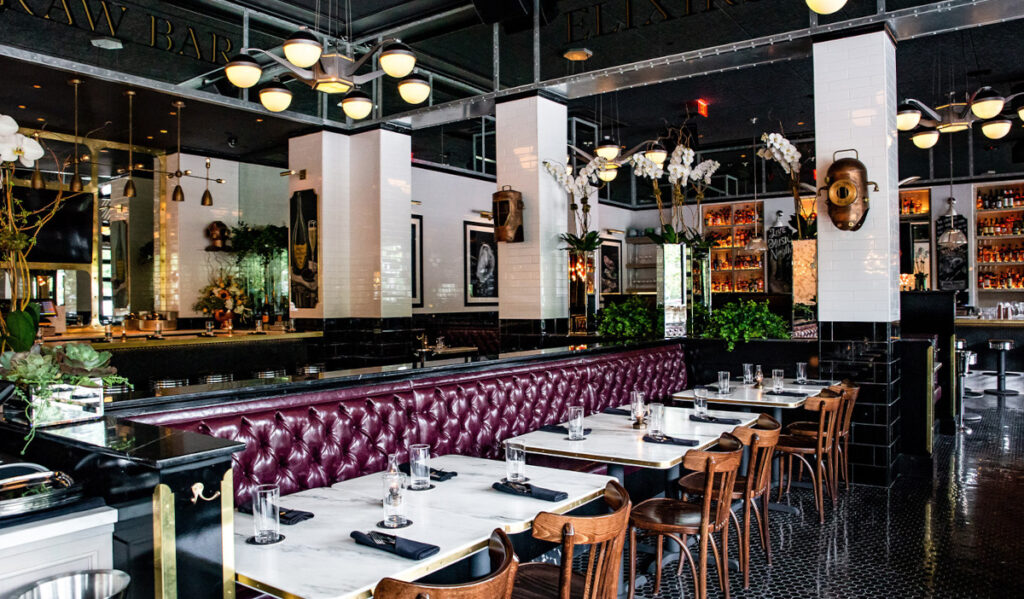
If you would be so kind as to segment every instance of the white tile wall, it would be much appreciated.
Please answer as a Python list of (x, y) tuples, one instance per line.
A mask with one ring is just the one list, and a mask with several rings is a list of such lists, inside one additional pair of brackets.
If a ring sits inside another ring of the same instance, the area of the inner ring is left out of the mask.
[(829, 221), (823, 193), (818, 200), (819, 319), (825, 321), (883, 322), (899, 320), (898, 171), (895, 118), (897, 102), (896, 91), (895, 46), (886, 33), (878, 32), (813, 44), (816, 140), (816, 168), (820, 187), (833, 160), (833, 152), (854, 147), (867, 168), (869, 179), (878, 183), (879, 192), (869, 191), (870, 211), (861, 229), (855, 232), (840, 231)]
[(503, 319), (533, 319), (564, 318), (568, 316), (567, 257), (558, 236), (568, 230), (568, 201), (565, 193), (543, 168), (542, 160), (564, 161), (567, 143), (566, 125), (567, 113), (565, 106), (542, 97), (531, 97), (499, 104), (496, 108), (497, 181), (499, 186), (510, 185), (524, 195), (524, 243), (499, 245), (499, 317)]

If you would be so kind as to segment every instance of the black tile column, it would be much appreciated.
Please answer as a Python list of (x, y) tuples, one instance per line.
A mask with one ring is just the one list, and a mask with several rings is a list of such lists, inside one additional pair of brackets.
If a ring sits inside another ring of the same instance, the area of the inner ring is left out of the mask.
[(397, 318), (345, 318), (324, 320), (323, 356), (328, 368), (340, 368), (366, 366), (414, 361), (414, 349), (417, 335), (423, 331), (413, 328), (412, 318), (399, 317)]
[(900, 450), (901, 408), (900, 378), (901, 374), (900, 358), (895, 344), (899, 335), (899, 322), (821, 322), (819, 338), (820, 366), (821, 376), (838, 380), (851, 379), (861, 387), (852, 418), (849, 461), (852, 483), (889, 486), (896, 478)]

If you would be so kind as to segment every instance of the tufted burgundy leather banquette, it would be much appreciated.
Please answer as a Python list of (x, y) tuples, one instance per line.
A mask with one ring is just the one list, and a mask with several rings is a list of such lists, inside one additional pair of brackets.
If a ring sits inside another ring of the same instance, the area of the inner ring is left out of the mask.
[(243, 442), (246, 449), (234, 455), (235, 502), (246, 502), (257, 484), (277, 483), (284, 494), (321, 486), (384, 469), (389, 454), (398, 453), (404, 462), (408, 444), (427, 443), (435, 455), (455, 454), (500, 458), (502, 440), (564, 420), (570, 403), (582, 401), (589, 413), (628, 402), (629, 391), (637, 387), (652, 397), (662, 397), (686, 387), (683, 351), (679, 344), (656, 347), (529, 364), (490, 370), (325, 391), (142, 415), (133, 420), (182, 429)]

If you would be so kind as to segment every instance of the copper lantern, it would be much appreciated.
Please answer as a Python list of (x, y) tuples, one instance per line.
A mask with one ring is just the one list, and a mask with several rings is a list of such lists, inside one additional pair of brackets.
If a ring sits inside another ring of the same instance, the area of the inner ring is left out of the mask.
[[(868, 180), (866, 167), (859, 159), (859, 154), (855, 149), (834, 151), (833, 162), (827, 172), (824, 186), (818, 192), (827, 191), (826, 201), (829, 217), (838, 229), (846, 231), (857, 231), (863, 224), (869, 209), (868, 185), (874, 186), (874, 191), (879, 191), (877, 184)], [(855, 158), (848, 157), (836, 160), (837, 153), (853, 151)]]
[(524, 242), (522, 213), (524, 205), (521, 192), (515, 191), (510, 186), (506, 185), (492, 195), (492, 210), (496, 241), (511, 242)]

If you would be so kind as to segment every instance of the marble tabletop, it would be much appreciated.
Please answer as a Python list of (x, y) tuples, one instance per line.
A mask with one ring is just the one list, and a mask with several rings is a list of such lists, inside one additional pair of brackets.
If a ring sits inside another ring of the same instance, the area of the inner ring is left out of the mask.
[[(734, 381), (730, 382), (730, 393), (724, 395), (709, 390), (708, 399), (709, 403), (738, 405), (754, 407), (764, 407), (792, 409), (802, 407), (806, 401), (806, 398), (816, 394), (826, 387), (822, 385), (798, 384), (791, 378), (786, 378), (784, 382), (783, 390), (787, 392), (794, 392), (804, 394), (800, 397), (771, 394), (771, 379), (763, 380), (763, 389), (757, 389), (741, 382)], [(692, 401), (694, 389), (690, 388), (673, 394), (672, 399)], [(838, 380), (829, 384), (839, 384)]]
[(408, 539), (439, 545), (441, 552), (418, 562), (357, 544), (349, 535), (352, 530), (370, 531), (383, 518), (381, 473), (347, 480), (328, 488), (313, 489), (281, 497), (281, 507), (314, 512), (315, 518), (293, 525), (280, 527), (285, 540), (270, 546), (254, 546), (244, 542), (252, 533), (252, 517), (238, 512), (235, 516), (236, 575), (241, 583), (284, 597), (321, 598), (368, 598), (380, 578), (388, 577), (413, 581), (486, 547), (492, 530), (499, 527), (510, 534), (529, 529), (536, 514), (542, 511), (562, 513), (600, 497), (610, 477), (531, 466), (526, 469), (531, 484), (566, 492), (569, 498), (558, 503), (499, 493), (490, 486), (505, 476), (504, 462), (451, 455), (432, 459), (430, 466), (459, 473), (447, 482), (435, 482), (432, 490), (407, 493), (407, 517), (413, 521), (412, 526), (391, 532)]
[(628, 416), (599, 413), (584, 418), (584, 427), (593, 429), (591, 433), (582, 441), (569, 441), (565, 435), (539, 431), (528, 433), (506, 441), (514, 440), (524, 443), (527, 452), (598, 461), (611, 464), (630, 465), (659, 469), (668, 469), (680, 463), (684, 454), (690, 449), (701, 449), (712, 445), (723, 432), (729, 432), (738, 426), (749, 425), (756, 421), (756, 416), (750, 413), (715, 410), (708, 410), (711, 416), (740, 419), (741, 424), (722, 425), (691, 422), (689, 416), (695, 413), (693, 409), (665, 407), (665, 434), (675, 437), (698, 440), (698, 445), (691, 447), (646, 442), (642, 440), (646, 430), (633, 428)]

